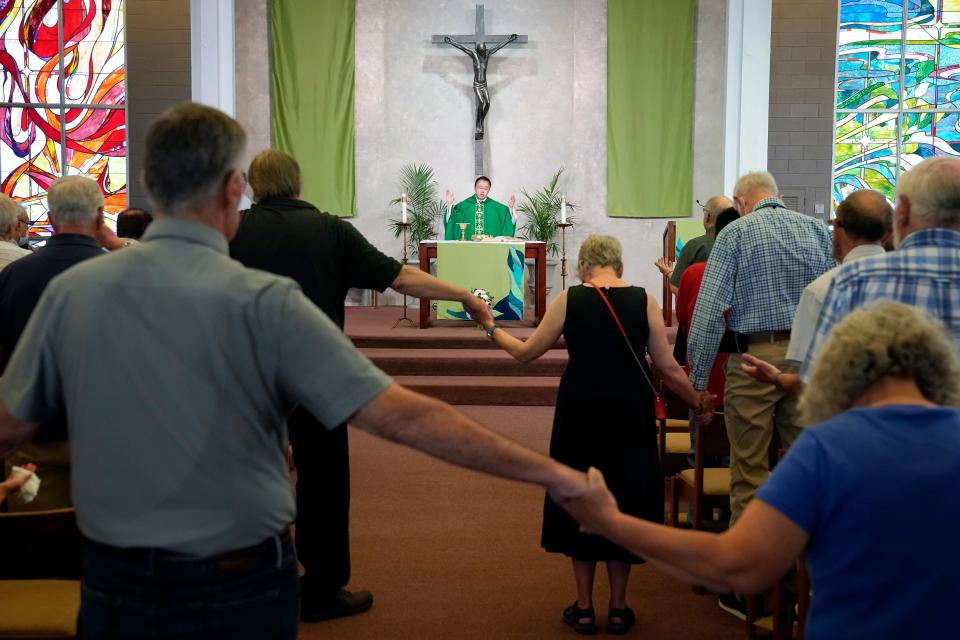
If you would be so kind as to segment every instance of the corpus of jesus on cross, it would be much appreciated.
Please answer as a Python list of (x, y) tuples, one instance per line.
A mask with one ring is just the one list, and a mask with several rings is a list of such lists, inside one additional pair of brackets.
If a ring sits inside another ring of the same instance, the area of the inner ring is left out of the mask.
[[(485, 33), (484, 20), (484, 5), (476, 5), (476, 30), (474, 34), (464, 35), (432, 35), (432, 44), (450, 44), (466, 54), (471, 58), (474, 70), (474, 91), (477, 101), (475, 124), (475, 174), (480, 175), (484, 174), (483, 155), (484, 121), (490, 106), (486, 75), (489, 58), (501, 48), (511, 43), (520, 44), (527, 43), (528, 39), (526, 35), (489, 35)], [(469, 44), (475, 45), (471, 48), (465, 45)], [(487, 44), (493, 45), (488, 49)]]

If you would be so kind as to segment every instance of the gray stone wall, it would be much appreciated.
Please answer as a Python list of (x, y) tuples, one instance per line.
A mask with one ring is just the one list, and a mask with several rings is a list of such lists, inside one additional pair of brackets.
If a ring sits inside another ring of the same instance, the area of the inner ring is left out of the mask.
[(829, 215), (832, 165), (834, 90), (837, 34), (838, 3), (834, 0), (773, 0), (771, 56), (769, 139), (769, 167), (785, 195), (797, 197), (800, 201), (799, 210), (825, 218)]
[(190, 0), (133, 0), (126, 4), (127, 28), (127, 85), (128, 97), (127, 118), (129, 190), (129, 204), (144, 207), (149, 205), (139, 182), (143, 155), (143, 144), (148, 126), (152, 120), (169, 106), (191, 98)]
[(245, 166), (259, 151), (272, 147), (270, 65), (271, 55), (269, 22), (270, 0), (234, 0), (235, 30), (236, 109), (235, 118), (245, 127), (248, 137)]

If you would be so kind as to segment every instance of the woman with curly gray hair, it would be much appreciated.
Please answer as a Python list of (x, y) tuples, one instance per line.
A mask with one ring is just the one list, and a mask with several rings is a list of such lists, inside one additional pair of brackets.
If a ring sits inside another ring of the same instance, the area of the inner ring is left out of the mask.
[(800, 402), (806, 418), (818, 422), (802, 434), (733, 527), (721, 535), (668, 528), (621, 514), (599, 471), (590, 469), (590, 491), (565, 505), (589, 529), (642, 556), (675, 577), (723, 591), (758, 593), (783, 575), (799, 554), (805, 552), (815, 589), (806, 633), (808, 638), (946, 638), (955, 624), (953, 609), (960, 598), (960, 555), (956, 551), (956, 534), (960, 527), (956, 493), (960, 462), (960, 360), (943, 327), (918, 308), (886, 300), (852, 313), (838, 324), (817, 357), (809, 385)]

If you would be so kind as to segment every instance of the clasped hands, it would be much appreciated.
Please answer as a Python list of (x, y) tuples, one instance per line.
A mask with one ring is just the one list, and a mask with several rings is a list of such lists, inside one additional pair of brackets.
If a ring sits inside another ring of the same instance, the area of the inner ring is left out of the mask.
[(489, 305), (483, 300), (475, 296), (471, 295), (462, 302), (465, 310), (473, 319), (485, 329), (489, 329), (494, 323), (494, 319)]
[(602, 473), (594, 467), (590, 467), (585, 476), (577, 472), (585, 481), (584, 489), (572, 495), (558, 495), (559, 492), (551, 491), (551, 496), (555, 502), (567, 510), (574, 518), (580, 522), (582, 531), (590, 533), (601, 534), (606, 530), (610, 522), (619, 512), (616, 500), (607, 487)]
[(698, 390), (699, 398), (698, 406), (692, 410), (693, 417), (695, 422), (698, 426), (702, 426), (708, 424), (713, 421), (715, 410), (714, 403), (716, 396), (708, 391), (704, 390)]

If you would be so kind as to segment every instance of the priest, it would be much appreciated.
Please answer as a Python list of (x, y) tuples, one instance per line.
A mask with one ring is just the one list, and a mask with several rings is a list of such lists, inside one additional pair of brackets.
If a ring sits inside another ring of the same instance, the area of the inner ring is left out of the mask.
[[(445, 227), (445, 240), (473, 239), (476, 235), (494, 237), (501, 236), (514, 237), (516, 230), (516, 222), (512, 212), (515, 202), (515, 197), (510, 195), (507, 206), (488, 197), (492, 182), (485, 176), (480, 176), (474, 182), (474, 195), (454, 205), (454, 194), (448, 190), (446, 196), (448, 211)], [(461, 237), (460, 223), (468, 224), (465, 231)]]

